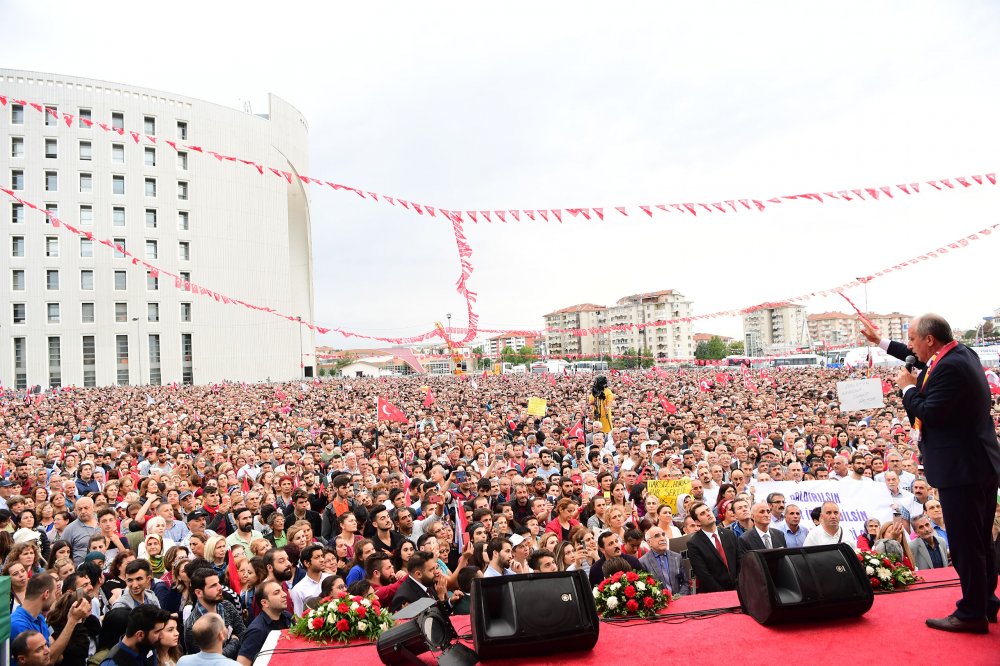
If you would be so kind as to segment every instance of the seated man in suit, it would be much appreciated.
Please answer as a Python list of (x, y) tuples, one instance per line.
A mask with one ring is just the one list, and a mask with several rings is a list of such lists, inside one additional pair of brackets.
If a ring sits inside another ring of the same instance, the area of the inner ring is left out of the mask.
[(660, 525), (655, 525), (646, 532), (645, 538), (650, 550), (639, 559), (642, 569), (652, 574), (660, 583), (665, 593), (669, 590), (671, 595), (690, 595), (690, 581), (681, 557), (679, 553), (673, 552), (668, 549), (669, 538), (666, 532)]
[(441, 570), (437, 565), (436, 558), (423, 551), (417, 551), (410, 558), (406, 565), (408, 576), (397, 589), (390, 606), (390, 611), (396, 613), (407, 605), (422, 598), (430, 598), (436, 600), (447, 600), (446, 580), (441, 575)]
[(786, 548), (785, 537), (781, 530), (772, 527), (772, 515), (767, 503), (763, 502), (752, 505), (751, 514), (755, 526), (743, 534), (738, 541), (738, 556), (740, 560), (747, 551), (777, 548)]
[(914, 559), (913, 564), (917, 570), (948, 567), (950, 563), (947, 544), (936, 535), (932, 521), (927, 514), (922, 514), (912, 519), (912, 524), (918, 535), (910, 543), (910, 548)]
[(691, 562), (693, 575), (697, 582), (697, 592), (717, 592), (735, 589), (735, 583), (739, 571), (738, 548), (736, 539), (730, 531), (717, 528), (714, 512), (708, 505), (697, 501), (690, 509), (690, 517), (699, 524), (700, 529), (693, 533), (688, 543), (688, 556)]

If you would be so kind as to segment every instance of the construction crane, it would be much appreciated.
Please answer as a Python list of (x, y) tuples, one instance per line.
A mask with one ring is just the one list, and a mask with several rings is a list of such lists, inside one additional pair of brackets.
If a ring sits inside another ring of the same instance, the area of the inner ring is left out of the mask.
[(435, 322), (436, 329), (440, 332), (442, 337), (445, 341), (451, 355), (452, 360), (455, 366), (454, 374), (458, 375), (463, 374), (462, 364), (463, 364), (462, 356), (456, 348), (449, 336), (447, 335), (443, 326), (440, 322)]

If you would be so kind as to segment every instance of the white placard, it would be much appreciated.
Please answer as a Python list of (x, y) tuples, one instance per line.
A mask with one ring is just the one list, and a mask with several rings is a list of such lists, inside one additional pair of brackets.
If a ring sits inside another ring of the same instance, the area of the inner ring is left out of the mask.
[(882, 380), (877, 379), (869, 379), (837, 382), (837, 389), (841, 412), (859, 411), (884, 407), (884, 399), (882, 389)]

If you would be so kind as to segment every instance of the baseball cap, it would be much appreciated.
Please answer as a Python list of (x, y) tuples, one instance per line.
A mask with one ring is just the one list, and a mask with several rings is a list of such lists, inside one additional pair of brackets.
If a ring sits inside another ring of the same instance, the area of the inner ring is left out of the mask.
[(508, 539), (512, 546), (512, 547), (516, 547), (525, 541), (525, 538), (519, 534), (514, 534), (510, 535)]
[(207, 519), (210, 514), (203, 509), (196, 509), (188, 515), (186, 519), (188, 522), (192, 520), (201, 519)]
[(582, 483), (582, 476), (578, 474), (571, 476), (571, 480), (574, 484), (578, 483)]
[(15, 485), (9, 481), (5, 479), (4, 480), (0, 480), (0, 488), (11, 487)]
[(179, 498), (181, 500), (183, 500), (193, 496), (193, 493), (190, 491), (184, 491), (180, 493)]
[(120, 502), (119, 502), (115, 505), (116, 509), (127, 509), (128, 505), (128, 502), (122, 501)]

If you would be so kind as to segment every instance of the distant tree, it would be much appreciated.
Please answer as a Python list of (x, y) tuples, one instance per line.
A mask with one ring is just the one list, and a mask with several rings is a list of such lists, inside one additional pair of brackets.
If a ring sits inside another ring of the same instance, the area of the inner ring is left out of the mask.
[(696, 359), (703, 360), (715, 360), (724, 358), (727, 353), (727, 346), (719, 336), (714, 336), (708, 341), (699, 343), (696, 349), (695, 354)]
[(968, 340), (973, 340), (975, 337), (977, 332), (976, 329), (967, 329), (962, 336), (963, 339)]
[(733, 340), (728, 345), (728, 353), (731, 355), (736, 355), (741, 356), (745, 354), (745, 345), (743, 341), (737, 340)]
[(513, 359), (516, 354), (515, 350), (510, 346), (505, 346), (501, 351), (501, 362), (515, 362)]
[(707, 341), (702, 341), (697, 344), (695, 352), (695, 358), (698, 360), (705, 360), (709, 359), (709, 349)]
[(530, 363), (537, 359), (534, 358), (535, 352), (532, 346), (522, 346), (517, 352), (515, 356), (516, 359), (515, 364), (521, 364)]
[(983, 337), (988, 337), (992, 335), (994, 331), (994, 326), (992, 321), (985, 321), (982, 327), (982, 333)]

